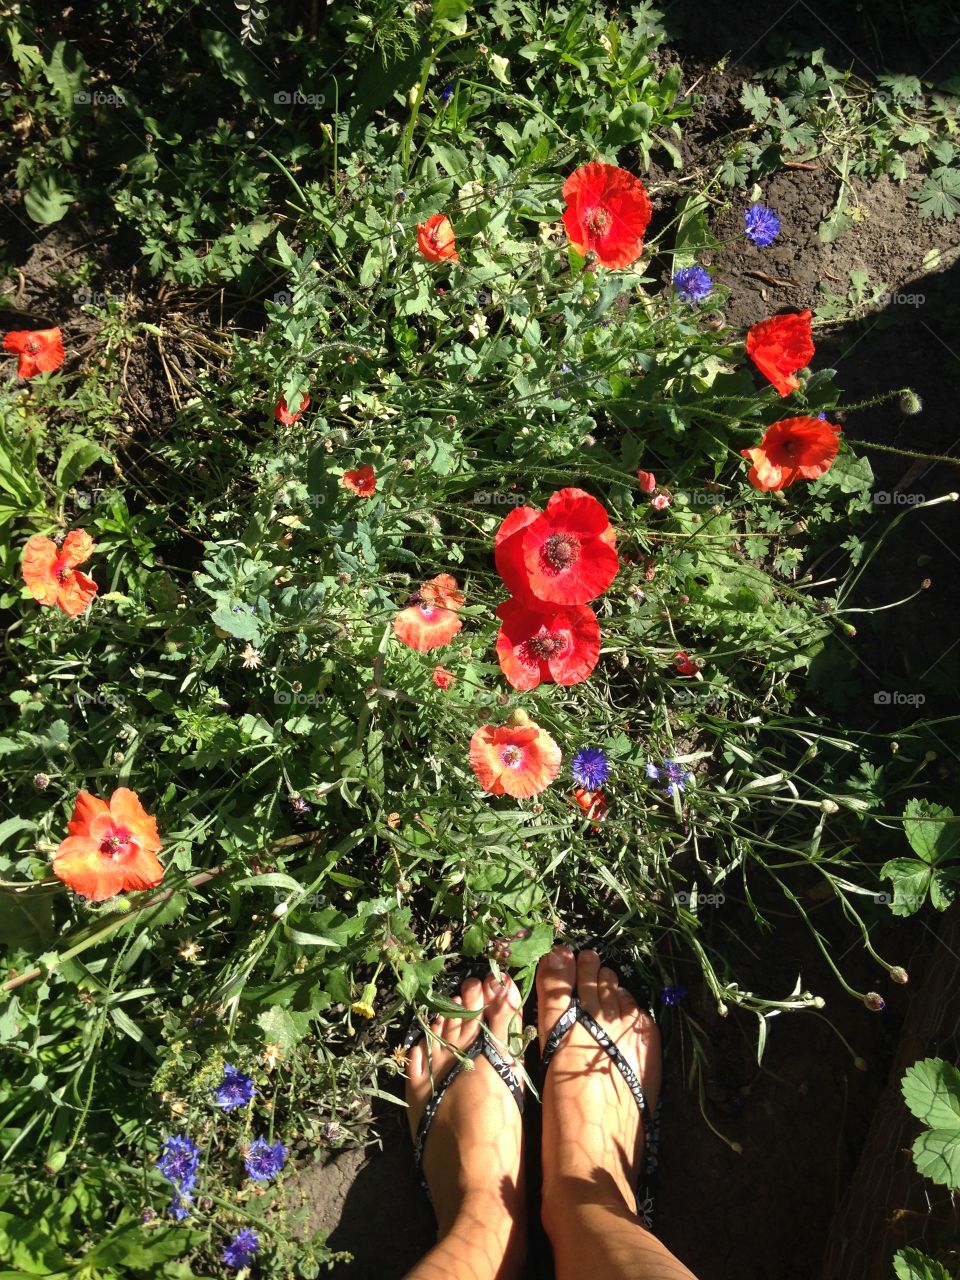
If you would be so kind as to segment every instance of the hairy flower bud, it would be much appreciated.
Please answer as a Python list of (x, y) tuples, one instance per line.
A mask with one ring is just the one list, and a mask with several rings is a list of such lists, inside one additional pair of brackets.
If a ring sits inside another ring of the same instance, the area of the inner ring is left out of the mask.
[(901, 394), (899, 398), (899, 405), (902, 413), (909, 416), (919, 414), (923, 408), (923, 403), (921, 398), (917, 393), (910, 389), (905, 389)]
[(881, 1012), (885, 1007), (885, 1001), (879, 993), (873, 992), (868, 992), (863, 996), (863, 1001), (867, 1009), (873, 1012)]
[(894, 966), (890, 971), (890, 976), (893, 981), (902, 985), (906, 985), (910, 979), (908, 973), (902, 966)]

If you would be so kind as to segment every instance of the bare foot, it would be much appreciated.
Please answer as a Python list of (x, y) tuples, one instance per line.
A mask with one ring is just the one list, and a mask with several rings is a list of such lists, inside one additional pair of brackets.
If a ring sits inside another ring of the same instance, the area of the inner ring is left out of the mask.
[[(543, 1200), (545, 1225), (550, 1217), (563, 1213), (570, 1200), (609, 1203), (636, 1212), (635, 1190), (644, 1155), (644, 1132), (639, 1109), (619, 1070), (584, 1027), (576, 1022), (561, 1042), (547, 1070), (543, 1098)], [(617, 973), (602, 966), (597, 952), (588, 949), (575, 957), (569, 947), (557, 947), (540, 961), (537, 976), (541, 1052), (552, 1028), (567, 1008), (575, 989), (583, 1006), (608, 1033), (640, 1080), (652, 1115), (659, 1096), (661, 1081), (660, 1039), (657, 1027), (620, 985)]]
[[(506, 1277), (520, 1274), (525, 1254), (525, 1201), (521, 1114), (512, 1094), (485, 1057), (480, 1056), (452, 1082), (435, 1115), (425, 1144), (423, 1166), (437, 1218), (440, 1240), (450, 1233), (481, 1232), (485, 1235), (484, 1251), (492, 1261), (491, 1274)], [(506, 1048), (511, 1031), (520, 1031), (520, 992), (508, 975), (501, 987), (491, 975), (483, 982), (467, 978), (456, 1001), (468, 1010), (483, 1010), (478, 1018), (441, 1018), (432, 1025), (435, 1034), (464, 1052), (480, 1033), (480, 1020), (484, 1021), (494, 1037), (495, 1045), (508, 1062), (514, 1062)], [(411, 1131), (414, 1138), (429, 1098), (458, 1059), (439, 1042), (422, 1040), (411, 1051), (408, 1064), (406, 1093)]]

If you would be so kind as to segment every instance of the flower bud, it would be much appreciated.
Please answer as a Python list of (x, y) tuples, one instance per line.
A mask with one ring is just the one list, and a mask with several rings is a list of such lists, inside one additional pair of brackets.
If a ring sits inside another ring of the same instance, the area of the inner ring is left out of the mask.
[(921, 398), (917, 393), (910, 389), (906, 389), (901, 394), (899, 398), (899, 405), (902, 413), (909, 416), (919, 414), (923, 408), (923, 403)]
[(865, 1059), (858, 1055), (854, 1059), (854, 1064), (855, 1068), (862, 1072), (868, 1071), (868, 1064)]
[(821, 802), (821, 808), (825, 814), (834, 814), (839, 811), (839, 807), (833, 800), (826, 799)]
[(885, 1001), (879, 993), (873, 992), (868, 992), (863, 996), (863, 1001), (867, 1009), (873, 1012), (881, 1012), (885, 1007)]
[(890, 978), (895, 982), (902, 985), (906, 985), (910, 979), (908, 973), (902, 966), (894, 966), (890, 971)]
[(37, 773), (33, 779), (34, 786), (39, 790), (44, 790), (50, 785), (50, 778), (44, 773)]

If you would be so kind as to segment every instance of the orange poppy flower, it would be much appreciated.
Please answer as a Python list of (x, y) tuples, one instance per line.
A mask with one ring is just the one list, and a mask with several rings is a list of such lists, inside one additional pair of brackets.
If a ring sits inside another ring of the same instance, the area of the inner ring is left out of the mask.
[(290, 410), (284, 397), (281, 396), (275, 408), (275, 419), (286, 425), (293, 425), (309, 406), (310, 402), (310, 395), (304, 392), (301, 397), (299, 408), (295, 411)]
[(766, 430), (758, 447), (741, 450), (741, 454), (752, 462), (748, 480), (755, 488), (766, 490), (781, 490), (801, 479), (815, 480), (830, 469), (838, 453), (840, 427), (819, 418), (806, 416), (786, 419), (775, 423)]
[(657, 485), (656, 477), (654, 473), (639, 469), (636, 473), (640, 486), (641, 492), (648, 494), (652, 494), (656, 491)]
[(602, 503), (578, 488), (567, 488), (553, 493), (543, 513), (526, 506), (515, 508), (503, 521), (495, 537), (495, 558), (498, 571), (513, 596), (523, 599), (567, 605), (585, 604), (607, 589), (618, 571), (619, 562), (615, 546), (615, 534)]
[(528, 798), (538, 794), (548, 786), (558, 774), (561, 762), (561, 751), (554, 739), (522, 712), (516, 712), (505, 725), (498, 727), (490, 725), (481, 726), (472, 736), (469, 755), (470, 765), (484, 790), (494, 795), (508, 794), (516, 798)]
[(447, 573), (443, 573), (424, 583), (420, 589), (419, 594), (420, 598), (427, 603), (441, 607), (453, 609), (458, 609), (464, 604), (465, 598), (464, 594), (459, 591), (455, 577)]
[(562, 686), (570, 686), (586, 680), (593, 670), (599, 657), (601, 636), (599, 624), (593, 611), (585, 605), (567, 607), (546, 605), (534, 607), (521, 600), (510, 599), (497, 606), (496, 615), (503, 620), (496, 642), (498, 660), (505, 677), (514, 688), (524, 690), (533, 688), (545, 681), (552, 681)]
[(83, 613), (96, 593), (98, 584), (75, 567), (89, 559), (94, 549), (93, 539), (84, 530), (76, 529), (67, 534), (59, 548), (54, 540), (38, 534), (29, 540), (24, 550), (22, 565), (23, 580), (34, 599), (44, 606), (56, 606), (69, 616), (77, 616)]
[(774, 316), (751, 327), (746, 336), (746, 352), (759, 370), (774, 386), (781, 396), (786, 396), (801, 385), (795, 375), (796, 371), (809, 365), (815, 353), (811, 329), (811, 312), (807, 309), (801, 313)]
[(456, 579), (450, 574), (441, 574), (425, 583), (411, 598), (410, 606), (396, 616), (393, 623), (394, 634), (400, 642), (419, 652), (425, 652), (448, 643), (462, 629), (462, 621), (454, 611), (463, 605), (465, 596), (457, 589)]
[(641, 181), (623, 169), (593, 161), (579, 168), (566, 179), (562, 192), (567, 207), (563, 215), (563, 223), (572, 246), (583, 256), (593, 250), (601, 265), (610, 268), (624, 268), (640, 257), (643, 249), (643, 237), (652, 215), (652, 205)]
[(592, 820), (595, 827), (606, 816), (608, 805), (607, 800), (602, 791), (582, 788), (576, 788), (573, 793), (574, 800), (586, 816)]
[(53, 857), (52, 869), (57, 877), (80, 895), (97, 903), (122, 891), (139, 890), (153, 887), (161, 882), (165, 872), (156, 855), (162, 847), (155, 818), (146, 813), (137, 794), (128, 788), (118, 788), (107, 802), (81, 790), (76, 799), (73, 816), (68, 825), (69, 836), (60, 844)]
[(19, 377), (26, 379), (33, 377), (38, 373), (52, 371), (60, 367), (64, 360), (64, 350), (60, 328), (51, 329), (31, 331), (12, 331), (5, 335), (3, 345), (7, 352), (17, 354), (19, 358), (17, 372)]
[(376, 488), (376, 480), (374, 468), (367, 464), (355, 470), (348, 471), (343, 474), (341, 483), (359, 497), (369, 498), (374, 495)]
[(455, 244), (455, 235), (452, 224), (446, 215), (438, 213), (430, 216), (424, 224), (417, 224), (417, 238), (419, 250), (428, 261), (439, 262), (448, 260), (459, 261), (459, 256)]
[(432, 672), (432, 679), (435, 685), (440, 689), (445, 691), (451, 687), (455, 682), (456, 678), (453, 672), (450, 671), (441, 665), (437, 665)]

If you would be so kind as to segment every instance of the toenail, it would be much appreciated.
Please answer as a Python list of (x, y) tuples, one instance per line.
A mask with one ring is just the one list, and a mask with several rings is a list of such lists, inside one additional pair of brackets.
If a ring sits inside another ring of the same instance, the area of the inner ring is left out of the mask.
[(562, 968), (567, 961), (568, 957), (567, 949), (562, 947), (557, 946), (552, 949), (547, 958), (547, 962), (549, 967), (556, 969)]

